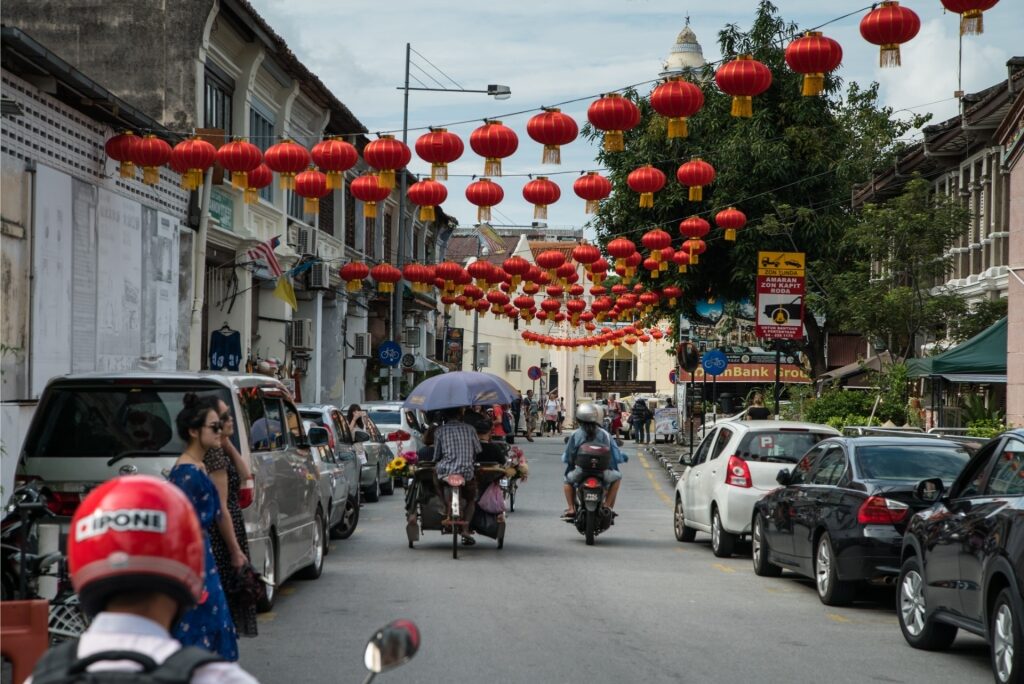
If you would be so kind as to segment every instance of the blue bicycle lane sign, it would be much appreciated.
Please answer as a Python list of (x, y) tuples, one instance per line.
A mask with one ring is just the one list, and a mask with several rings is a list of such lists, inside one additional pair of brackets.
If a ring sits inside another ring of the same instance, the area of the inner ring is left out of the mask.
[(701, 364), (706, 374), (710, 376), (718, 376), (725, 372), (728, 366), (728, 360), (726, 354), (719, 350), (712, 350), (702, 354)]
[(381, 364), (390, 367), (394, 367), (398, 365), (401, 360), (403, 354), (401, 346), (396, 341), (386, 341), (379, 346), (378, 351), (378, 358)]

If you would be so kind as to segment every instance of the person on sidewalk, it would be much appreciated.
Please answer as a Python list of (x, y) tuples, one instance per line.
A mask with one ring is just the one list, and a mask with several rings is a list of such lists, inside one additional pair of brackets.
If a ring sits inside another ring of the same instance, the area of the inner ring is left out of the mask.
[(649, 425), (652, 415), (644, 399), (640, 398), (635, 401), (630, 414), (630, 421), (633, 430), (636, 443), (650, 443), (650, 432)]
[(771, 416), (770, 410), (765, 407), (763, 396), (760, 392), (756, 392), (753, 396), (750, 408), (746, 412), (745, 420), (768, 420)]
[(540, 408), (540, 401), (534, 397), (534, 391), (531, 389), (526, 392), (523, 404), (523, 409), (525, 413), (526, 423), (526, 438), (529, 442), (533, 442), (533, 436), (537, 429), (537, 424)]
[(559, 408), (559, 404), (556, 392), (551, 392), (548, 396), (544, 409), (544, 418), (545, 422), (544, 431), (546, 435), (551, 436), (555, 434), (557, 428), (557, 424)]

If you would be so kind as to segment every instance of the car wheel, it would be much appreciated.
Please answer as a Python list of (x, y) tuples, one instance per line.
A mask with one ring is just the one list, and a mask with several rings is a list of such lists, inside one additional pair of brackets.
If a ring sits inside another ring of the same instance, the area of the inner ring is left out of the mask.
[(769, 561), (769, 547), (765, 532), (765, 525), (763, 516), (759, 514), (754, 517), (752, 525), (752, 556), (754, 572), (757, 576), (776, 577), (782, 575), (782, 568)]
[(360, 507), (359, 504), (358, 495), (351, 496), (346, 499), (345, 508), (340, 523), (330, 532), (333, 539), (347, 539), (352, 536), (358, 524)]
[(829, 535), (825, 532), (818, 541), (815, 553), (814, 562), (815, 581), (819, 599), (826, 605), (832, 606), (845, 605), (852, 601), (855, 595), (856, 587), (852, 582), (842, 581), (838, 578), (838, 564), (831, 543)]
[(681, 499), (677, 496), (674, 511), (674, 522), (673, 526), (676, 539), (680, 542), (693, 542), (697, 531), (693, 528), (689, 527), (685, 524), (685, 517), (683, 505)]
[(366, 501), (371, 502), (375, 502), (379, 501), (381, 488), (379, 478), (375, 476), (373, 484), (364, 491)]
[(395, 491), (395, 479), (387, 476), (381, 484), (381, 488), (380, 490), (383, 495), (393, 495)]
[(269, 612), (273, 608), (276, 598), (276, 590), (278, 559), (277, 545), (273, 530), (270, 531), (270, 547), (267, 555), (264, 561), (264, 566), (262, 574), (264, 587), (264, 594), (257, 602), (257, 610), (262, 613)]
[(991, 622), (989, 632), (991, 643), (991, 652), (993, 672), (998, 683), (1019, 682), (1022, 669), (1021, 656), (1022, 650), (1021, 629), (1018, 617), (1014, 613), (1012, 596), (1010, 588), (1004, 588), (998, 595), (990, 617)]
[(318, 508), (314, 521), (312, 547), (313, 560), (311, 564), (300, 570), (297, 576), (302, 579), (306, 579), (310, 580), (319, 578), (322, 573), (324, 563), (325, 533), (324, 535), (325, 525), (322, 510)]
[(901, 631), (908, 644), (915, 648), (926, 650), (942, 650), (948, 648), (955, 640), (958, 629), (951, 625), (934, 621), (929, 614), (925, 593), (925, 581), (919, 560), (915, 555), (903, 562), (898, 583), (898, 608), (897, 615)]
[(720, 515), (716, 507), (712, 513), (712, 551), (716, 557), (725, 558), (731, 557), (736, 543), (737, 536), (724, 530), (722, 526)]

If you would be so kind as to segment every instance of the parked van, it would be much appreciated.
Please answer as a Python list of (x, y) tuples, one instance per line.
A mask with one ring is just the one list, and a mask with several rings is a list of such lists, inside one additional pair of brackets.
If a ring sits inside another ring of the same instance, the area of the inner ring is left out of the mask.
[(133, 372), (71, 375), (53, 379), (44, 391), (22, 447), (16, 478), (21, 481), (40, 480), (50, 493), (51, 505), (65, 528), (80, 501), (90, 489), (114, 476), (140, 474), (166, 476), (185, 447), (174, 426), (186, 393), (217, 396), (230, 406), (236, 427), (234, 442), (255, 477), (253, 503), (243, 510), (252, 562), (268, 582), (262, 608), (269, 611), (279, 586), (294, 573), (314, 580), (322, 572), (327, 520), (319, 502), (317, 473), (300, 416), (287, 389), (277, 380), (266, 376), (187, 372)]

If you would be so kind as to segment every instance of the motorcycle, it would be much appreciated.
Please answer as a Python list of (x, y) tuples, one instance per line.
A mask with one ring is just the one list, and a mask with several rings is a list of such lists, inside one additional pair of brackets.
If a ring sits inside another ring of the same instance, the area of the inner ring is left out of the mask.
[(584, 444), (577, 450), (574, 465), (583, 471), (583, 478), (575, 487), (576, 514), (572, 521), (579, 533), (585, 535), (586, 545), (594, 545), (596, 536), (605, 531), (612, 525), (614, 516), (611, 510), (604, 505), (608, 492), (608, 487), (604, 481), (604, 471), (610, 467), (611, 451), (609, 447), (598, 444)]

